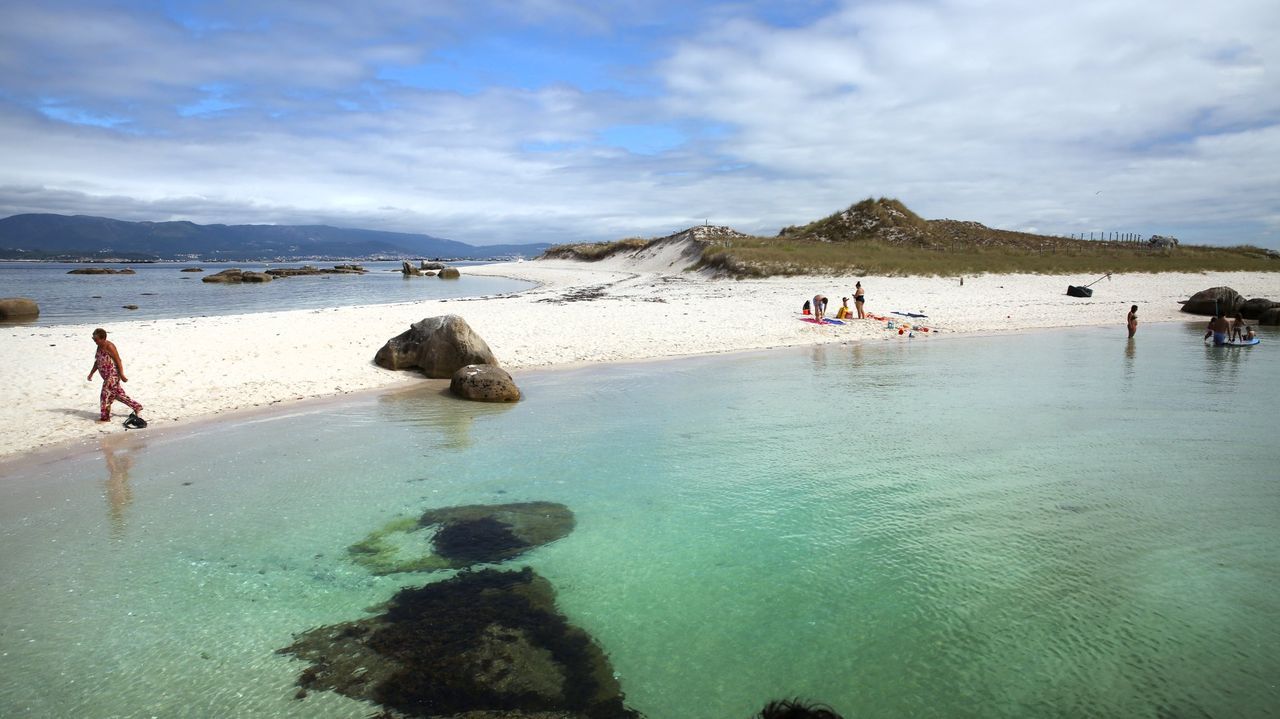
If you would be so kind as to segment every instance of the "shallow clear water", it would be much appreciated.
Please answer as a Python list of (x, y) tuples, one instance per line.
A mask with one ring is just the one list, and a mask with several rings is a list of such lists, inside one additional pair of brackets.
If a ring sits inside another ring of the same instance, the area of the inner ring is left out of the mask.
[(1269, 331), (1254, 349), (1205, 348), (1196, 325), (1144, 325), (1132, 345), (1114, 328), (853, 345), (520, 375), (526, 400), (510, 408), (455, 402), (433, 390), (365, 397), (210, 427), (195, 435), (130, 432), (91, 453), (6, 472), (0, 494), (0, 716), (199, 716), (364, 717), (371, 707), (323, 691), (292, 699), (302, 662), (273, 653), (303, 629), (358, 618), (401, 586), (435, 580), (442, 575), (375, 577), (346, 559), (345, 548), (394, 517), (450, 505), (545, 500), (566, 503), (577, 515), (575, 532), (516, 561), (550, 578), (569, 619), (591, 632), (610, 656), (630, 705), (655, 719), (748, 717), (770, 698), (798, 695), (828, 702), (848, 717), (1264, 717), (1280, 706), (1280, 452), (1274, 443), (1280, 335)]
[[(238, 314), (428, 300), (509, 293), (531, 288), (532, 283), (512, 279), (467, 275), (465, 267), (481, 263), (451, 263), (463, 269), (461, 278), (443, 281), (435, 277), (403, 277), (399, 262), (361, 262), (368, 272), (362, 276), (344, 274), (290, 277), (259, 284), (203, 283), (200, 278), (233, 267), (260, 272), (271, 267), (298, 267), (307, 264), (330, 269), (334, 263), (212, 264), (205, 263), (111, 264), (100, 266), (136, 270), (134, 275), (68, 275), (69, 270), (100, 265), (52, 263), (0, 262), (0, 297), (25, 297), (36, 300), (40, 308), (39, 320), (29, 324), (44, 325)], [(202, 267), (203, 273), (180, 272), (183, 267)], [(125, 305), (137, 305), (137, 310), (124, 309)]]

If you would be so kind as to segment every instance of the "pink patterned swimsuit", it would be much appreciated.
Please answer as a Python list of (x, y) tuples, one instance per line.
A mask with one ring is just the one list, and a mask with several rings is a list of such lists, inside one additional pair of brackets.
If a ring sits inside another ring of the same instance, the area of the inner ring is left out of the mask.
[(111, 406), (114, 400), (118, 400), (130, 407), (135, 413), (142, 411), (142, 405), (131, 399), (122, 388), (115, 364), (105, 348), (99, 347), (95, 356), (96, 368), (103, 381), (100, 399), (100, 419), (104, 421), (109, 420), (111, 415)]

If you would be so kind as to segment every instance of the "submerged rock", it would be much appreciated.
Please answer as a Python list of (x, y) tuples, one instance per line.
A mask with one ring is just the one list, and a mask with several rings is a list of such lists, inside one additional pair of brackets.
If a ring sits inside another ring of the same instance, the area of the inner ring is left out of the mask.
[(331, 690), (355, 699), (373, 701), (405, 717), (452, 717), (472, 711), (483, 717), (637, 718), (642, 716), (625, 706), (623, 694), (605, 654), (586, 631), (571, 625), (555, 605), (555, 592), (548, 581), (526, 568), (511, 573), (492, 570), (465, 572), (443, 582), (401, 590), (389, 602), (384, 613), (371, 618), (314, 629), (297, 636), (294, 644), (279, 651), (312, 662), (297, 681), (304, 691)]
[[(404, 518), (393, 521), (347, 549), (353, 560), (379, 575), (407, 572), (465, 568), (480, 563), (496, 563), (516, 557), (531, 549), (567, 536), (575, 526), (575, 517), (569, 507), (551, 502), (530, 502), (498, 505), (470, 505), (430, 510), (417, 519)], [(430, 550), (422, 554), (414, 554), (414, 539), (422, 543), (433, 528), (435, 533), (429, 535)]]
[(458, 279), (460, 276), (460, 271), (456, 268), (450, 267), (446, 267), (439, 270), (438, 278), (443, 279)]

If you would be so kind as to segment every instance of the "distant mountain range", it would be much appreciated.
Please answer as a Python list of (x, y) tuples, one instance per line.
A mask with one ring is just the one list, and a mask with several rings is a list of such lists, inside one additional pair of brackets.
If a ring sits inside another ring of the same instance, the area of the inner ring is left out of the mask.
[(200, 225), (183, 221), (157, 222), (133, 222), (81, 215), (23, 214), (0, 219), (0, 259), (78, 260), (99, 259), (152, 260), (222, 260), (237, 261), (291, 259), (366, 259), (376, 257), (395, 258), (490, 259), (517, 256), (529, 258), (542, 254), (548, 243), (477, 246), (423, 234), (389, 232), (318, 225)]

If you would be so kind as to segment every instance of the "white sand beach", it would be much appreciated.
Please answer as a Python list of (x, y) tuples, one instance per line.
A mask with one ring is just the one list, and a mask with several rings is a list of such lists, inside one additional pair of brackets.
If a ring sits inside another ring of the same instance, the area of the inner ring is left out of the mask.
[[(989, 275), (957, 277), (798, 277), (751, 280), (712, 279), (687, 271), (678, 247), (646, 257), (607, 260), (597, 263), (551, 260), (476, 266), (463, 271), (536, 281), (539, 287), (516, 295), (214, 317), (118, 322), (105, 327), (121, 353), (128, 378), (124, 389), (142, 404), (153, 429), (172, 427), (236, 411), (424, 381), (419, 373), (387, 371), (372, 364), (373, 355), (386, 341), (425, 317), (452, 313), (464, 317), (518, 381), (521, 370), (831, 343), (902, 341), (937, 342), (954, 335), (1087, 325), (1112, 325), (1122, 342), (1128, 306), (1138, 304), (1140, 323), (1200, 320), (1179, 311), (1179, 302), (1198, 290), (1226, 285), (1249, 297), (1280, 299), (1280, 273), (1125, 274), (1098, 281), (1093, 299), (1068, 298), (1065, 288), (1094, 278), (1031, 275)], [(86, 381), (95, 349), (90, 335), (95, 325), (0, 326), (0, 360), (5, 379), (0, 388), (0, 459), (63, 442), (69, 451), (116, 431), (129, 410), (117, 402), (112, 423), (97, 423), (98, 379)], [(915, 312), (929, 316), (918, 322), (931, 329), (909, 340), (878, 321), (853, 321), (843, 326), (820, 326), (800, 321), (801, 304), (818, 292), (830, 297), (829, 316), (834, 316), (842, 296), (852, 296), (855, 280), (863, 281), (869, 313)]]

